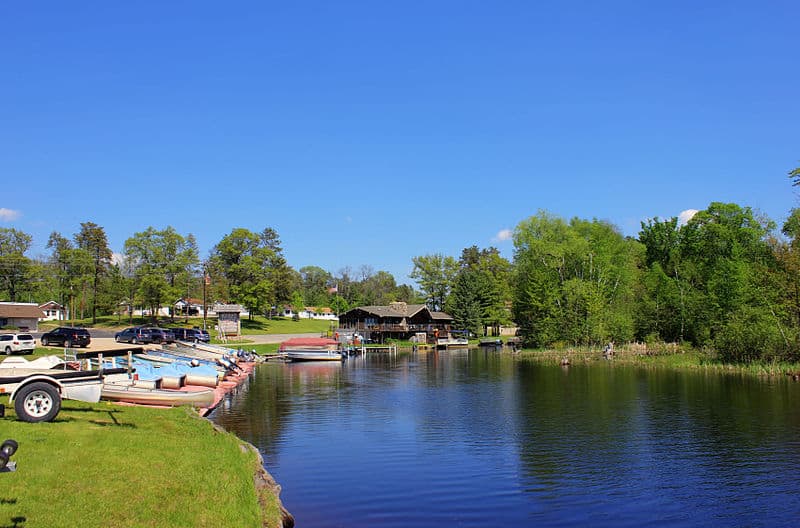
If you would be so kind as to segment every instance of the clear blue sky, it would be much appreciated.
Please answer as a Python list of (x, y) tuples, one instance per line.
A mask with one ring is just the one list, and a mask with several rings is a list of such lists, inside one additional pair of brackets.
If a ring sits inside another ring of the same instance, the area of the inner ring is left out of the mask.
[(441, 252), (458, 257), (465, 246), (497, 247), (510, 259), (514, 246), (500, 234), (543, 208), (562, 217), (602, 218), (615, 224), (627, 235), (637, 235), (640, 221), (655, 216), (668, 217), (721, 200), (751, 206), (780, 223), (799, 201), (785, 173), (800, 165), (800, 43), (797, 38), (800, 2), (409, 1), (398, 2), (2, 2), (0, 10), (0, 226), (23, 230), (34, 237), (32, 256), (43, 254), (48, 235), (55, 230), (70, 238), (86, 220), (104, 226), (114, 252), (135, 232), (169, 226), (197, 236), (203, 257), (233, 227), (277, 229), (291, 266), (317, 265), (331, 271), (364, 265), (393, 273), (399, 283), (408, 282), (412, 256)]

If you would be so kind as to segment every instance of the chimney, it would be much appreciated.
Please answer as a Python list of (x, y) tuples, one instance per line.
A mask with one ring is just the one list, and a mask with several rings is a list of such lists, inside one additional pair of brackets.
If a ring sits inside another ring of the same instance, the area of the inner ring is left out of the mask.
[(392, 302), (389, 304), (389, 308), (393, 311), (397, 312), (399, 314), (405, 315), (407, 312), (407, 303), (405, 302), (401, 302), (397, 301), (399, 302)]

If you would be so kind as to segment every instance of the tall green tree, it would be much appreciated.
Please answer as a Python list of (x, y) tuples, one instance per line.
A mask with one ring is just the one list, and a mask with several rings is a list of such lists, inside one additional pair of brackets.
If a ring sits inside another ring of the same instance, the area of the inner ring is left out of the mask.
[(469, 331), (473, 334), (480, 335), (483, 331), (483, 315), (482, 298), (489, 286), (486, 282), (486, 277), (474, 269), (466, 268), (458, 273), (446, 304), (447, 311), (453, 318), (456, 328)]
[(418, 282), (426, 299), (429, 308), (434, 311), (442, 311), (453, 284), (458, 268), (456, 258), (437, 253), (435, 254), (413, 257), (413, 269), (410, 277)]
[(0, 291), (6, 294), (11, 302), (16, 302), (28, 287), (28, 280), (33, 262), (24, 254), (30, 249), (32, 242), (32, 237), (28, 234), (13, 228), (0, 228)]
[(158, 315), (160, 308), (166, 302), (173, 303), (183, 291), (183, 281), (176, 281), (177, 277), (189, 275), (198, 264), (197, 249), (192, 237), (185, 238), (169, 226), (161, 231), (151, 227), (142, 232), (137, 233), (125, 242), (125, 254), (133, 270), (133, 282), (137, 299), (145, 306), (149, 308), (154, 318)]
[[(445, 308), (454, 318), (457, 325), (469, 329), (479, 335), (487, 333), (487, 329), (491, 327), (496, 335), (499, 335), (499, 326), (511, 323), (510, 307), (511, 303), (511, 263), (500, 255), (496, 248), (479, 249), (476, 245), (464, 249), (458, 263), (458, 270), (454, 285)], [(477, 313), (477, 323), (473, 323), (474, 313)]]
[(101, 277), (106, 275), (111, 264), (112, 253), (108, 245), (107, 237), (103, 228), (92, 222), (82, 222), (80, 231), (75, 236), (75, 242), (78, 248), (90, 254), (91, 262), (92, 295), (91, 299), (92, 315), (92, 323), (96, 324), (98, 288)]
[[(212, 249), (210, 263), (227, 281), (232, 301), (240, 303), (248, 308), (251, 318), (253, 312), (262, 313), (264, 309), (275, 305), (277, 298), (277, 282), (286, 270), (285, 260), (276, 251), (280, 249), (275, 232), (268, 229), (259, 234), (243, 228), (235, 228)], [(281, 293), (288, 300), (293, 292)]]
[(318, 266), (307, 266), (300, 268), (301, 288), (303, 297), (313, 306), (324, 306), (328, 305), (328, 289), (333, 282), (333, 277), (329, 272)]
[(614, 226), (598, 220), (587, 221), (575, 218), (568, 223), (541, 210), (537, 215), (519, 224), (514, 234), (516, 271), (514, 297), (514, 309), (515, 317), (525, 340), (535, 346), (544, 346), (560, 341), (578, 344), (598, 344), (610, 339), (623, 341), (633, 338), (634, 328), (632, 303), (638, 275), (638, 265), (644, 251), (638, 242), (624, 238)]

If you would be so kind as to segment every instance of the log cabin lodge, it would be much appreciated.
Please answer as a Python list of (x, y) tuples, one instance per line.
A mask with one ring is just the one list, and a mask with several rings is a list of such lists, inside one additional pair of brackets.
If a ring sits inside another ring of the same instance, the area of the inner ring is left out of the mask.
[(339, 328), (346, 331), (355, 331), (373, 342), (383, 343), (387, 339), (408, 339), (415, 334), (423, 332), (428, 336), (428, 342), (435, 342), (435, 336), (447, 336), (452, 329), (453, 319), (448, 313), (431, 311), (425, 304), (408, 304), (404, 302), (394, 302), (386, 306), (362, 306), (354, 308), (344, 313), (339, 316)]

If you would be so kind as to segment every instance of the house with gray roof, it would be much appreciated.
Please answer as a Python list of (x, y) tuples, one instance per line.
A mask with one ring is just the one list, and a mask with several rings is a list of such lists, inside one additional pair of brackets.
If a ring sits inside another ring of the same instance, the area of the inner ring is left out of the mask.
[(408, 304), (404, 302), (394, 302), (386, 306), (361, 306), (352, 309), (339, 316), (339, 327), (345, 331), (357, 331), (367, 338), (377, 342), (383, 342), (386, 338), (407, 339), (415, 334), (423, 332), (430, 336), (446, 335), (450, 332), (453, 322), (453, 317), (443, 312), (433, 312), (425, 304)]

